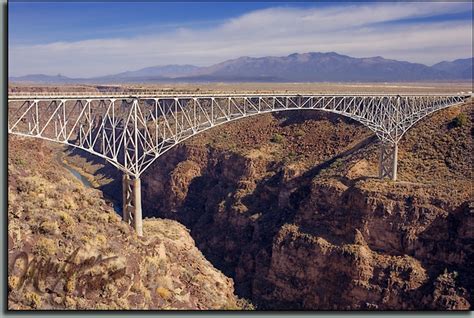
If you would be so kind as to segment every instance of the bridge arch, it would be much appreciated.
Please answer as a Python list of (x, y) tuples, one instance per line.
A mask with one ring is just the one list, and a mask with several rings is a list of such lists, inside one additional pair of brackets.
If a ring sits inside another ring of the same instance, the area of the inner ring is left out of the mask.
[[(155, 161), (157, 159), (170, 150), (189, 139), (220, 126), (238, 121), (252, 117), (268, 114), (277, 113), (288, 111), (319, 111), (333, 114), (348, 118), (353, 120), (367, 128), (374, 133), (377, 134), (378, 131), (364, 121), (364, 119), (355, 118), (346, 114), (338, 112), (331, 110), (320, 109), (298, 108), (286, 108), (282, 109), (278, 109), (256, 112), (249, 113), (244, 116), (238, 117), (233, 118), (229, 120), (217, 122), (211, 126), (195, 131), (191, 134), (179, 140), (165, 149), (164, 151), (160, 152), (159, 156), (154, 159), (149, 165), (152, 165)], [(144, 170), (146, 170), (147, 166)]]
[[(154, 158), (136, 177), (138, 177), (151, 165), (165, 153), (187, 140), (207, 131), (217, 127), (251, 117), (268, 114), (289, 111), (319, 111), (337, 115), (354, 120), (376, 134), (379, 132), (373, 125), (363, 118), (356, 117), (349, 114), (332, 110), (313, 108), (298, 108), (294, 107), (292, 108), (278, 108), (256, 112), (249, 112), (242, 116), (223, 121), (218, 121), (210, 126), (201, 129), (197, 129), (183, 138), (176, 141), (159, 153), (159, 155)], [(73, 143), (66, 140), (60, 140), (57, 138), (52, 138), (42, 135), (18, 132), (11, 132), (11, 134), (30, 138), (34, 138), (62, 144), (79, 149), (88, 153), (99, 157), (105, 160), (124, 173), (130, 173), (125, 166), (118, 161), (117, 158), (112, 158), (99, 152), (92, 148), (86, 148), (82, 145)]]
[(401, 124), (403, 125), (404, 129), (397, 137), (397, 142), (399, 142), (404, 135), (414, 126), (419, 122), (427, 117), (428, 117), (440, 111), (450, 107), (457, 106), (461, 105), (463, 103), (456, 103), (458, 104), (447, 105), (437, 108), (434, 107), (416, 112), (412, 114), (403, 120), (402, 120)]
[(124, 172), (123, 184), (124, 220), (134, 225), (138, 235), (142, 235), (140, 176), (155, 160), (178, 144), (198, 134), (226, 123), (261, 114), (284, 111), (309, 110), (318, 110), (337, 114), (354, 120), (367, 127), (377, 135), (381, 142), (379, 162), (379, 177), (396, 180), (398, 143), (407, 130), (424, 117), (438, 110), (460, 104), (471, 97), (471, 95), (392, 95), (374, 94), (322, 95), (243, 94), (183, 95), (168, 96), (160, 95), (143, 96), (113, 95), (69, 95), (60, 96), (46, 95), (23, 95), (9, 96), (8, 106), (9, 116), (9, 133), (28, 137), (38, 138), (61, 143), (81, 149), (105, 159), (113, 165)]

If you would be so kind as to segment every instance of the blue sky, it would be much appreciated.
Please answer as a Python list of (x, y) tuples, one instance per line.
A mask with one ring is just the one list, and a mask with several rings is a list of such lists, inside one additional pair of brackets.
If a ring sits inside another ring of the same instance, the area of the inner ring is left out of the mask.
[[(83, 2), (71, 3), (28, 3), (19, 2), (10, 4), (9, 13), (9, 22), (11, 43), (37, 43), (57, 41), (66, 41), (108, 37), (132, 37), (138, 35), (164, 32), (176, 27), (194, 26), (201, 27), (211, 27), (232, 17), (238, 16), (247, 12), (271, 7), (276, 5), (271, 3), (195, 3), (163, 3), (143, 2), (139, 3), (125, 2), (108, 3), (104, 2), (98, 3)], [(311, 4), (296, 4), (297, 7), (312, 5)], [(289, 6), (283, 3), (278, 6)]]
[(469, 2), (459, 3), (424, 2), (416, 3), (403, 2), (343, 3), (253, 3), (247, 2), (223, 3), (160, 3), (148, 2), (138, 3), (116, 2), (93, 3), (89, 2), (66, 3), (60, 2), (43, 3), (9, 2), (9, 75), (20, 75), (38, 73), (85, 77), (109, 74), (155, 65), (176, 64), (208, 65), (241, 56), (287, 55), (295, 52), (322, 51), (332, 51), (357, 57), (368, 56), (377, 56), (430, 64), (440, 61), (472, 56), (472, 6)]

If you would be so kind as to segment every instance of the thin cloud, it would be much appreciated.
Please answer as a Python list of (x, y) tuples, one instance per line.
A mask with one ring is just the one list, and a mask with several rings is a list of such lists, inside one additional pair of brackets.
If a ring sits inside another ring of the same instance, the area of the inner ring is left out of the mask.
[(9, 47), (10, 61), (9, 68), (11, 76), (36, 73), (54, 74), (58, 73), (75, 77), (85, 77), (109, 74), (155, 65), (176, 64), (186, 64), (207, 65), (242, 56), (287, 55), (295, 52), (332, 51), (358, 57), (379, 55), (389, 58), (432, 64), (441, 60), (472, 56), (472, 20), (432, 22), (388, 23), (401, 20), (431, 17), (443, 14), (465, 12), (471, 9), (468, 3), (379, 3), (308, 9), (279, 7), (254, 11), (226, 21), (212, 28), (201, 28), (179, 27), (159, 34), (126, 38), (99, 39), (31, 45), (13, 45)]

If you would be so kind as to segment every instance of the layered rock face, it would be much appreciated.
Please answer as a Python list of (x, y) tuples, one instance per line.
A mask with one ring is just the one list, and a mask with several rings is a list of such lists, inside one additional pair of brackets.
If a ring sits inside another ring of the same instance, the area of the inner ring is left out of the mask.
[(198, 136), (164, 155), (143, 176), (144, 215), (176, 219), (190, 229), (198, 247), (215, 266), (234, 279), (238, 294), (249, 299), (261, 309), (469, 309), (472, 304), (473, 220), (471, 182), (472, 152), (471, 105), (441, 111), (420, 122), (405, 136), (400, 145), (399, 182), (380, 181), (376, 178), (378, 144), (368, 131), (356, 123), (318, 113), (305, 113), (265, 115), (222, 126)]

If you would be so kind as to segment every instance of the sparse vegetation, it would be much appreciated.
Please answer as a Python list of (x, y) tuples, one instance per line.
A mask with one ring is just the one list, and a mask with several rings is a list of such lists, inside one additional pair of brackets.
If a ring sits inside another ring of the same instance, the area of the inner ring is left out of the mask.
[(14, 164), (18, 166), (25, 166), (27, 162), (26, 161), (25, 159), (21, 158), (14, 158), (12, 159), (13, 163)]
[(240, 214), (244, 214), (244, 213), (248, 212), (248, 207), (243, 204), (239, 202), (240, 203), (237, 203), (232, 206), (233, 210)]
[[(90, 258), (94, 259), (100, 255), (104, 258), (116, 256), (120, 258), (92, 268), (91, 274), (104, 274), (109, 283), (94, 278), (88, 279), (87, 297), (77, 292), (83, 283), (76, 274), (57, 285), (58, 290), (66, 294), (61, 296), (43, 297), (35, 292), (35, 286), (28, 281), (21, 290), (17, 290), (19, 281), (18, 273), (9, 273), (8, 282), (9, 293), (8, 306), (12, 309), (164, 309), (172, 309), (173, 304), (179, 303), (182, 308), (190, 309), (205, 308), (214, 309), (237, 306), (237, 298), (233, 294), (233, 286), (223, 274), (212, 267), (197, 249), (186, 228), (175, 221), (158, 219), (145, 219), (144, 225), (147, 236), (143, 241), (133, 239), (134, 233), (101, 197), (97, 191), (83, 188), (79, 182), (63, 177), (68, 174), (59, 168), (54, 159), (38, 157), (32, 160), (27, 173), (22, 163), (11, 161), (9, 168), (10, 179), (8, 216), (9, 220), (8, 237), (13, 241), (8, 252), (15, 253), (25, 250), (31, 251), (29, 257), (61, 263), (79, 247), (79, 253), (73, 261), (77, 264)], [(41, 144), (36, 141), (19, 141), (15, 139), (9, 142), (11, 154), (21, 157), (30, 152), (32, 148)], [(48, 288), (50, 279), (38, 283), (42, 291)], [(54, 155), (43, 149), (35, 152), (43, 156)], [(199, 268), (200, 272), (196, 274), (195, 268)]]
[(304, 130), (299, 128), (299, 129), (296, 130), (294, 134), (296, 137), (301, 137), (305, 135), (305, 134)]
[(68, 227), (73, 226), (75, 223), (74, 219), (66, 212), (61, 211), (59, 212), (58, 213), (59, 217), (62, 222)]
[(465, 126), (468, 122), (468, 118), (465, 113), (461, 112), (459, 115), (454, 118), (452, 122), (454, 127), (461, 127)]
[(42, 222), (39, 227), (40, 233), (45, 234), (50, 234), (54, 235), (58, 233), (59, 233), (59, 228), (57, 222), (53, 221), (44, 221), (46, 222)]
[(330, 167), (333, 169), (337, 169), (343, 166), (344, 162), (344, 159), (342, 158), (337, 158), (331, 165)]
[(277, 134), (274, 134), (270, 140), (271, 140), (271, 142), (280, 144), (284, 142), (284, 136), (280, 134), (276, 133)]
[(13, 275), (9, 275), (8, 278), (8, 287), (9, 291), (11, 291), (16, 290), (19, 286), (19, 281), (20, 281), (19, 277)]
[(248, 300), (243, 298), (239, 298), (237, 302), (236, 310), (256, 310), (256, 307)]
[(41, 298), (37, 293), (33, 292), (26, 292), (25, 295), (25, 301), (28, 306), (31, 306), (31, 308), (36, 309), (40, 308), (41, 302)]
[(159, 296), (160, 297), (165, 300), (169, 300), (171, 297), (171, 292), (166, 288), (162, 287), (158, 287), (156, 290), (156, 291)]
[(52, 239), (44, 237), (41, 237), (36, 243), (33, 249), (33, 253), (38, 256), (46, 258), (54, 255), (57, 249), (57, 245), (55, 241)]

